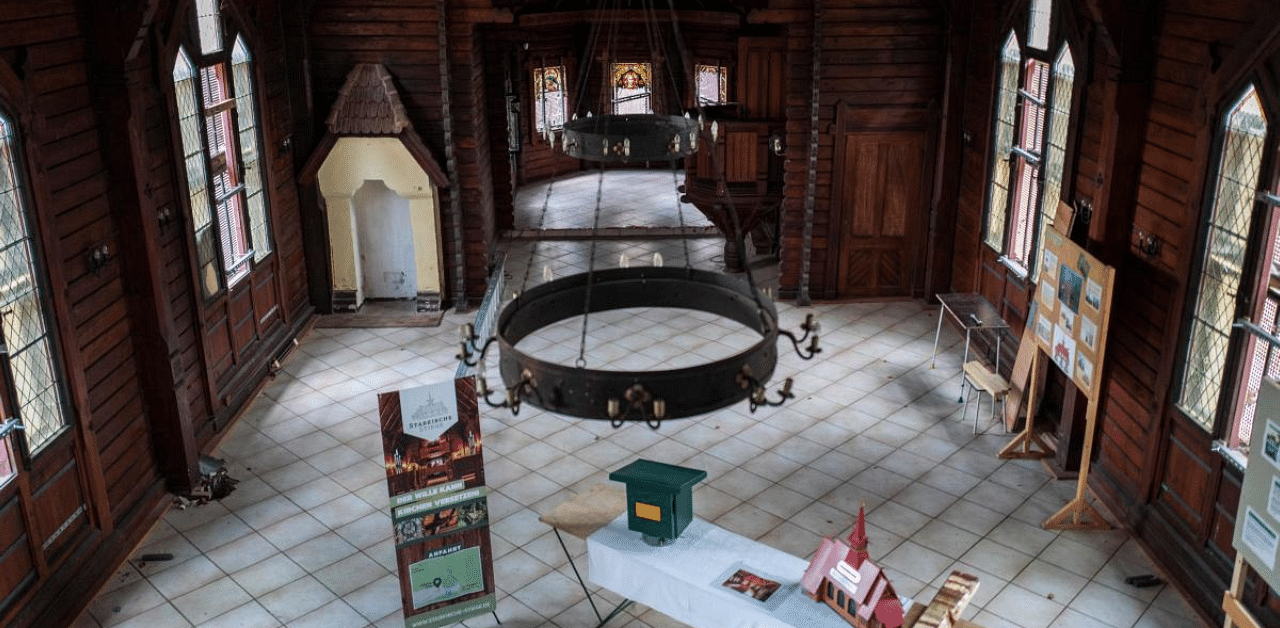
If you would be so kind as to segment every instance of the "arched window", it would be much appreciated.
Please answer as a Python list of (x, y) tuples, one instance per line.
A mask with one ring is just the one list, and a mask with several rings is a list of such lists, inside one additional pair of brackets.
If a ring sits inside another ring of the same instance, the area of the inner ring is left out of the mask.
[[(1254, 402), (1263, 374), (1280, 375), (1280, 361), (1270, 358), (1269, 344), (1245, 332), (1232, 331), (1242, 303), (1257, 303), (1248, 318), (1266, 333), (1275, 334), (1280, 302), (1280, 270), (1275, 267), (1280, 240), (1276, 233), (1276, 207), (1273, 203), (1266, 219), (1256, 226), (1252, 223), (1269, 126), (1257, 90), (1251, 85), (1235, 100), (1222, 120), (1211, 204), (1201, 246), (1199, 271), (1194, 284), (1194, 300), (1184, 352), (1177, 408), (1209, 431), (1214, 428), (1228, 371), (1240, 374), (1233, 380), (1242, 382), (1229, 412), (1232, 421), (1226, 435), (1232, 446), (1247, 442), (1252, 425)], [(1239, 354), (1243, 363), (1229, 369), (1228, 359), (1234, 333), (1241, 333), (1246, 346)], [(1246, 278), (1244, 273), (1249, 258), (1260, 255), (1256, 277)], [(1266, 230), (1251, 239), (1252, 227)], [(1268, 190), (1275, 199), (1274, 185)], [(1250, 242), (1258, 243), (1251, 251)]]
[(565, 83), (565, 70), (563, 65), (536, 67), (533, 76), (535, 129), (539, 135), (546, 135), (549, 131), (561, 129), (564, 125), (567, 108), (567, 91)]
[(196, 19), (198, 30), (198, 53), (193, 56), (181, 45), (174, 60), (173, 79), (192, 229), (195, 242), (199, 281), (206, 299), (246, 277), (255, 261), (260, 261), (272, 251), (272, 247), (257, 128), (258, 113), (254, 93), (249, 47), (241, 34), (235, 34), (229, 55), (223, 39), (235, 30), (224, 25), (216, 0), (196, 0)]
[(652, 65), (648, 63), (613, 63), (611, 73), (613, 89), (613, 106), (615, 114), (646, 114), (653, 113), (651, 102), (652, 72)]
[[(32, 209), (25, 194), (19, 161), (20, 157), (13, 121), (0, 112), (0, 313), (0, 337), (8, 362), (0, 371), (0, 385), (10, 391), (0, 403), (7, 418), (16, 418), (23, 427), (22, 435), (28, 452), (37, 452), (66, 426), (65, 399), (55, 340), (51, 332), (51, 316), (45, 296), (44, 278), (35, 265), (38, 258), (30, 220)], [(10, 438), (6, 437), (0, 452), (0, 482), (16, 472)]]
[(986, 244), (1000, 253), (1002, 260), (1017, 274), (1034, 280), (1038, 265), (1036, 251), (1061, 199), (1076, 65), (1069, 46), (1063, 44), (1052, 64), (1039, 51), (1048, 47), (1052, 8), (1050, 0), (1035, 0), (1030, 10), (1029, 40), (1026, 51), (1020, 45), (1016, 33), (1009, 32), (1002, 50), (994, 115), (993, 153), (983, 240)]

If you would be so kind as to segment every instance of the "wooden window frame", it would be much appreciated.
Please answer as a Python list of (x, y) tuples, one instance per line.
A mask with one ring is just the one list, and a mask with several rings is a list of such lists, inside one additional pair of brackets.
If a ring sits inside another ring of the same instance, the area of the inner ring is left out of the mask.
[[(545, 140), (549, 133), (560, 131), (568, 120), (572, 110), (569, 102), (567, 65), (562, 62), (555, 64), (541, 64), (533, 67), (529, 73), (532, 90), (531, 125), (534, 131), (532, 135), (532, 141), (536, 143)], [(539, 76), (544, 76), (547, 69), (558, 69), (561, 79), (560, 90), (563, 116), (559, 124), (544, 128), (541, 118), (543, 114), (542, 105), (546, 92)]]
[[(718, 105), (728, 103), (729, 85), (729, 67), (721, 62), (706, 62), (704, 63), (695, 63), (693, 67), (693, 106), (698, 107)], [(703, 99), (701, 77), (704, 69), (711, 69), (717, 76), (718, 91), (716, 100)]]
[[(1280, 175), (1276, 171), (1278, 146), (1275, 115), (1270, 115), (1262, 91), (1252, 82), (1232, 92), (1214, 129), (1215, 142), (1210, 162), (1212, 173), (1204, 192), (1204, 212), (1197, 238), (1197, 261), (1190, 280), (1173, 405), (1181, 416), (1220, 439), (1214, 448), (1224, 452), (1242, 452), (1248, 445), (1248, 430), (1262, 376), (1280, 374), (1280, 350), (1267, 341), (1275, 338), (1280, 311), (1280, 276), (1273, 267), (1280, 259), (1280, 196)], [(1227, 305), (1231, 307), (1225, 328), (1208, 330), (1226, 337), (1220, 366), (1204, 370), (1217, 373), (1217, 382), (1190, 382), (1199, 370), (1191, 366), (1203, 362), (1203, 356), (1193, 355), (1200, 327), (1212, 327), (1200, 319), (1212, 236), (1220, 231), (1243, 243), (1234, 261), (1239, 277)], [(1225, 232), (1214, 224), (1218, 217), (1218, 202), (1224, 177), (1237, 182), (1241, 173), (1223, 174), (1223, 164), (1231, 145), (1231, 119), (1252, 90), (1258, 100), (1265, 130), (1258, 142), (1261, 146), (1256, 172), (1242, 174), (1253, 177), (1248, 196), (1235, 199), (1249, 205), (1243, 232)], [(1207, 402), (1195, 406), (1186, 397), (1189, 389), (1208, 383)], [(1238, 453), (1226, 457), (1242, 468), (1248, 457)], [(1263, 360), (1260, 369), (1255, 369), (1257, 360)]]
[[(213, 50), (201, 34), (201, 21), (208, 18), (193, 10), (184, 41), (178, 46), (174, 61), (174, 109), (180, 121), (194, 115), (198, 146), (204, 165), (202, 194), (194, 194), (189, 187), (184, 196), (190, 218), (192, 242), (196, 252), (197, 280), (206, 303), (212, 301), (243, 283), (253, 272), (254, 266), (274, 251), (261, 131), (261, 115), (248, 41), (224, 14), (217, 15), (221, 40)], [(194, 112), (186, 110), (186, 100), (179, 95), (184, 80), (192, 80)], [(196, 154), (179, 124), (179, 142), (184, 156)], [(190, 66), (193, 77), (178, 79), (178, 66), (184, 63)], [(207, 227), (197, 218), (196, 205), (203, 203), (199, 215), (207, 215), (212, 222)], [(215, 242), (205, 244), (200, 232), (208, 228)], [(186, 181), (198, 176), (188, 163)], [(211, 99), (210, 90), (217, 89), (219, 93)], [(252, 111), (241, 113), (244, 107), (252, 107)]]
[[(1009, 30), (1003, 40), (996, 73), (998, 77), (992, 116), (992, 161), (988, 175), (983, 228), (983, 243), (997, 253), (1012, 275), (1035, 284), (1040, 246), (1047, 224), (1069, 183), (1064, 175), (1073, 129), (1073, 114), (1079, 109), (1075, 94), (1079, 87), (1074, 79), (1076, 63), (1072, 45), (1062, 37), (1050, 39), (1050, 50), (1041, 50), (1022, 42), (1015, 30)], [(1051, 143), (1051, 132), (1062, 125), (1065, 136), (1061, 148)], [(1046, 165), (1058, 168), (1055, 185), (1047, 185)], [(1068, 87), (1071, 92), (1064, 99), (1056, 91)], [(1017, 57), (1011, 59), (1006, 53), (1016, 47)], [(1005, 76), (1011, 67), (1017, 71), (1016, 77)], [(1070, 70), (1070, 82), (1059, 80)], [(1055, 106), (1065, 101), (1067, 108), (1061, 111)], [(1062, 66), (1063, 56), (1071, 62)], [(1046, 195), (1046, 188), (1052, 188), (1053, 194)], [(1039, 82), (1033, 71), (1040, 71)]]
[(9, 337), (5, 333), (8, 315), (13, 308), (5, 306), (0, 314), (0, 397), (0, 445), (7, 460), (8, 474), (0, 478), (0, 487), (6, 486), (22, 471), (29, 470), (33, 459), (45, 450), (71, 427), (72, 408), (65, 369), (61, 360), (62, 348), (51, 301), (50, 284), (36, 231), (34, 201), (26, 190), (28, 186), (22, 140), (15, 119), (0, 106), (0, 153), (7, 155), (0, 163), (7, 163), (9, 172), (0, 172), (0, 181), (11, 176), (14, 209), (20, 214), (22, 233), (12, 242), (0, 242), (0, 246), (6, 249), (17, 246), (25, 246), (26, 271), (34, 306), (39, 309), (40, 333), (25, 348), (45, 352), (46, 379), (41, 380), (42, 388), (50, 389), (53, 397), (50, 409), (56, 411), (57, 416), (39, 442), (31, 443), (32, 425), (24, 416), (25, 405), (16, 388)]

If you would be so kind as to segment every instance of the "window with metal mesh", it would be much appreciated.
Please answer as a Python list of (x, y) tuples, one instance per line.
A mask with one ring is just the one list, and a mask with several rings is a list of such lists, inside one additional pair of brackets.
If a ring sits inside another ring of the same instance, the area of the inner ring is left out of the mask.
[[(33, 259), (34, 244), (29, 231), (29, 214), (16, 165), (15, 137), (11, 121), (0, 115), (0, 323), (8, 365), (6, 376), (12, 388), (17, 408), (13, 410), (26, 429), (22, 432), (30, 451), (36, 452), (63, 428), (65, 421), (62, 386), (55, 363), (56, 355), (49, 330), (46, 307)], [(4, 460), (0, 467), (12, 469), (8, 446), (3, 445)]]
[[(197, 20), (203, 65), (197, 65), (181, 46), (174, 63), (175, 104), (179, 122), (199, 277), (203, 295), (207, 298), (247, 277), (254, 261), (264, 259), (272, 250), (269, 213), (265, 191), (250, 54), (244, 38), (237, 33), (229, 56), (220, 45), (224, 27), (216, 3), (203, 1), (197, 2)], [(219, 46), (211, 50), (206, 39), (216, 34)]]
[(251, 56), (242, 36), (237, 36), (232, 55), (232, 69), (241, 162), (249, 223), (249, 240), (252, 245), (254, 259), (259, 262), (272, 251), (273, 245), (270, 234), (270, 223), (263, 186), (257, 124), (257, 110), (254, 98), (254, 85), (250, 68)]
[(1236, 314), (1247, 250), (1250, 217), (1258, 184), (1267, 124), (1256, 90), (1251, 85), (1230, 110), (1225, 120), (1211, 210), (1206, 230), (1187, 343), (1183, 360), (1183, 369), (1177, 407), (1207, 430), (1212, 430), (1217, 408), (1221, 397), (1234, 318)]
[(1006, 210), (1008, 201), (1011, 151), (1013, 145), (1018, 79), (1021, 54), (1016, 35), (1011, 32), (1006, 40), (1001, 58), (1000, 81), (997, 97), (991, 181), (989, 189), (984, 242), (997, 251), (1002, 251), (1006, 222)]
[(1048, 50), (1050, 35), (1052, 0), (1032, 0), (1029, 13), (1028, 45), (1039, 50)]

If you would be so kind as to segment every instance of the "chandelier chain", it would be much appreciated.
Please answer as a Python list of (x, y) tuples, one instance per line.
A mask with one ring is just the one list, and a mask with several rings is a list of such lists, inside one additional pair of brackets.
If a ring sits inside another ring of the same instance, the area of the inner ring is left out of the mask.
[(673, 186), (676, 191), (676, 206), (679, 223), (679, 232), (683, 244), (684, 252), (685, 266), (687, 269), (692, 268), (692, 264), (689, 240), (686, 229), (686, 224), (684, 219), (682, 203), (680, 197), (678, 178), (678, 172), (675, 160), (671, 160), (671, 164), (673, 181)]
[(603, 163), (598, 169), (598, 181), (590, 247), (588, 259), (588, 267), (583, 308), (583, 317), (580, 338), (579, 355), (576, 361), (577, 368), (585, 368), (587, 362), (585, 356), (586, 344), (591, 306), (591, 298), (598, 233), (603, 193), (604, 173)]

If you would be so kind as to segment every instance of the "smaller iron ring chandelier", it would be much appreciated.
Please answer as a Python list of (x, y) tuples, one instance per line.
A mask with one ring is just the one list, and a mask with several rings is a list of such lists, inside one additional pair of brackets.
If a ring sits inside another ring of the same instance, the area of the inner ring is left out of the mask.
[(589, 161), (619, 163), (675, 160), (691, 154), (697, 150), (698, 122), (688, 117), (656, 114), (606, 114), (595, 116), (589, 115), (571, 120), (564, 124), (561, 148), (566, 155)]
[[(464, 326), (460, 358), (469, 364), (478, 364), (477, 391), (491, 407), (506, 407), (517, 413), (524, 402), (551, 412), (588, 419), (608, 419), (616, 428), (628, 421), (641, 421), (656, 429), (663, 420), (701, 415), (748, 398), (751, 410), (764, 405), (776, 406), (793, 397), (790, 378), (772, 400), (765, 388), (776, 367), (778, 336), (788, 337), (801, 357), (808, 360), (818, 353), (818, 324), (810, 314), (803, 325), (803, 337), (778, 329), (776, 309), (771, 300), (760, 300), (748, 285), (730, 276), (687, 268), (639, 267), (601, 270), (566, 277), (530, 288), (505, 307), (498, 318), (497, 335), (480, 346), (471, 326)], [(730, 357), (689, 367), (666, 370), (628, 371), (587, 369), (583, 363), (571, 366), (541, 360), (515, 348), (522, 339), (547, 326), (586, 313), (637, 307), (681, 308), (711, 313), (736, 321), (761, 335), (760, 341)], [(500, 370), (506, 393), (496, 402), (483, 377), (485, 355), (495, 341), (500, 347)]]

